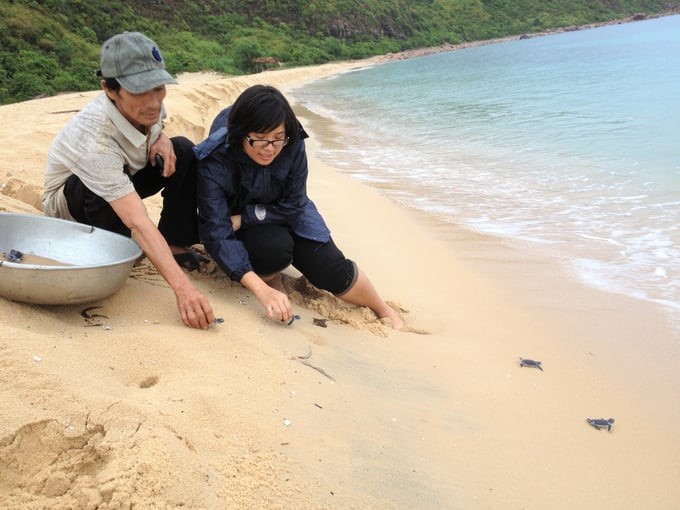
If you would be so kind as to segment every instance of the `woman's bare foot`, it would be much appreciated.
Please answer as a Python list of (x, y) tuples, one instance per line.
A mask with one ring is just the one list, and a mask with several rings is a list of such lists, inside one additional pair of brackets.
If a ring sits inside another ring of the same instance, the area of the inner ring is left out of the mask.
[(390, 319), (391, 327), (396, 330), (401, 330), (405, 327), (405, 323), (398, 312), (390, 306), (388, 304), (384, 314), (379, 317), (381, 319), (386, 318)]

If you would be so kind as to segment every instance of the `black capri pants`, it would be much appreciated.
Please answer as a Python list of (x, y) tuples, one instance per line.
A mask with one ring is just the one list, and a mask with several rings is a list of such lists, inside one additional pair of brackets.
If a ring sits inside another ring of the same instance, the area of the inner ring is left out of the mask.
[[(169, 245), (180, 246), (190, 246), (199, 242), (196, 196), (196, 159), (192, 149), (194, 144), (186, 137), (173, 137), (171, 140), (176, 157), (176, 172), (168, 178), (161, 176), (159, 167), (149, 164), (130, 177), (136, 191), (142, 199), (152, 196), (162, 190), (163, 204), (158, 225), (159, 230)], [(76, 221), (130, 237), (132, 233), (117, 216), (110, 204), (87, 188), (77, 176), (71, 174), (64, 187), (64, 192), (70, 212)]]
[(358, 271), (354, 262), (346, 258), (330, 237), (327, 243), (310, 240), (292, 233), (286, 225), (260, 225), (253, 227), (239, 230), (236, 234), (247, 250), (253, 270), (260, 275), (270, 275), (281, 271), (291, 264), (305, 276), (314, 286), (339, 296), (350, 290), (356, 281), (358, 275)]

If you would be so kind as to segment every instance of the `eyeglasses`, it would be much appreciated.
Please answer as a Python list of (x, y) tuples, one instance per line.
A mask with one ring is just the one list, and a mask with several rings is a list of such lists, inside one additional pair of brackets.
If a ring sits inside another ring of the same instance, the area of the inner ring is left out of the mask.
[(246, 136), (246, 139), (251, 147), (262, 149), (267, 147), (271, 144), (275, 148), (281, 148), (287, 144), (290, 138), (270, 140), (264, 139), (255, 139), (249, 136)]

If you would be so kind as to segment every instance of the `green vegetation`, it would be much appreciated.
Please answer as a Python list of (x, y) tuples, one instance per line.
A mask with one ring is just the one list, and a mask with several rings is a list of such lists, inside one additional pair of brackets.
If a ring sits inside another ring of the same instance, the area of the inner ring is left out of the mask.
[(91, 90), (99, 86), (94, 76), (101, 43), (113, 34), (126, 30), (143, 32), (157, 42), (162, 50), (171, 73), (211, 70), (227, 74), (255, 73), (268, 65), (296, 66), (359, 58), (411, 49), (515, 35), (626, 18), (639, 13), (652, 15), (680, 9), (680, 0), (309, 0), (135, 0), (113, 2), (102, 0), (0, 0), (0, 105), (67, 91)]

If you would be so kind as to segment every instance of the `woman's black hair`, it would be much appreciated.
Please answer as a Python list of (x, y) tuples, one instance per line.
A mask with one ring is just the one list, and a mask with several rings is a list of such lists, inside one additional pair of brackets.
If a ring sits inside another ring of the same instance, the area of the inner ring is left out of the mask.
[(240, 145), (241, 141), (247, 137), (249, 133), (268, 133), (283, 123), (289, 142), (286, 147), (294, 145), (298, 137), (299, 123), (289, 103), (280, 91), (274, 87), (265, 85), (255, 85), (248, 88), (241, 93), (233, 105), (227, 122), (228, 130), (228, 141), (230, 145)]

